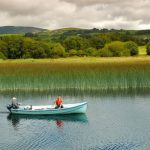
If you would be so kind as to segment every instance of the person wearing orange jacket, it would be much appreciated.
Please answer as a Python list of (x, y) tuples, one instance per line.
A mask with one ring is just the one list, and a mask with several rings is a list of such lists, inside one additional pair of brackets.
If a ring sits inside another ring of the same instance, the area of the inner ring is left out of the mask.
[(62, 108), (63, 108), (63, 104), (62, 106), (63, 101), (61, 97), (59, 96), (58, 96), (55, 101), (55, 106), (56, 104), (55, 109)]

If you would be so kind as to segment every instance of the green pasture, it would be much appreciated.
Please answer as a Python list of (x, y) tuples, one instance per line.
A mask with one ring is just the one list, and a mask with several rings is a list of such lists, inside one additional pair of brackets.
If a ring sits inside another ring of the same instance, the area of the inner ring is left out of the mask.
[(0, 34), (0, 37), (11, 37), (12, 36), (21, 37), (25, 34)]
[(146, 46), (139, 46), (139, 55), (146, 55)]

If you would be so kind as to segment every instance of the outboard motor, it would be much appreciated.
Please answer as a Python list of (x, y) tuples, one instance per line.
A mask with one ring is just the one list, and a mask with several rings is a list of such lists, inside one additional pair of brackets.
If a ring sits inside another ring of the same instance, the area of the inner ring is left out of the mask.
[(18, 103), (16, 104), (11, 104), (7, 105), (7, 109), (11, 112), (12, 107), (14, 109), (18, 109), (19, 108), (19, 104)]
[(11, 112), (12, 107), (13, 108), (12, 104), (8, 104), (10, 105), (7, 105), (7, 109)]

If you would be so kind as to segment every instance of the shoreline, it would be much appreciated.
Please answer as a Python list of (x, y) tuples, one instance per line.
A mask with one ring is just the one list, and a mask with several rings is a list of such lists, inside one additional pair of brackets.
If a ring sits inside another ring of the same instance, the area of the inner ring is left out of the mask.
[(117, 63), (122, 62), (120, 63), (125, 62), (146, 62), (144, 61), (150, 62), (150, 56), (135, 56), (131, 57), (132, 56), (128, 57), (75, 57), (59, 58), (53, 58), (53, 59), (51, 58), (47, 59), (49, 58), (43, 59), (8, 59), (4, 60), (0, 59), (0, 64), (9, 63), (21, 63), (19, 64), (24, 63), (69, 63), (67, 64), (72, 63)]

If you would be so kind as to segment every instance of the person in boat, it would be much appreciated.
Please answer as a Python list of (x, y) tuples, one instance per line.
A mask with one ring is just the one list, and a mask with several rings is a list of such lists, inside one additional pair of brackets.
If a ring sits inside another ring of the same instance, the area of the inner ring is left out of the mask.
[(55, 109), (62, 108), (63, 108), (63, 104), (62, 106), (63, 101), (61, 97), (59, 96), (58, 96), (55, 101), (55, 106), (56, 104)]
[(13, 97), (12, 100), (12, 108), (16, 109), (19, 108), (19, 105), (16, 101), (16, 97)]

